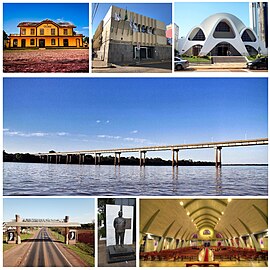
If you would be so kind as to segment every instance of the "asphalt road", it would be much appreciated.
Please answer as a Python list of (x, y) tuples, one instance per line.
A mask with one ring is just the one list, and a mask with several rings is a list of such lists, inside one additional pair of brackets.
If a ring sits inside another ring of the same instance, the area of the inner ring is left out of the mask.
[(33, 242), (20, 266), (25, 267), (67, 267), (72, 266), (68, 260), (59, 249), (50, 237), (48, 233), (46, 228), (42, 228), (38, 233), (34, 239), (32, 239)]

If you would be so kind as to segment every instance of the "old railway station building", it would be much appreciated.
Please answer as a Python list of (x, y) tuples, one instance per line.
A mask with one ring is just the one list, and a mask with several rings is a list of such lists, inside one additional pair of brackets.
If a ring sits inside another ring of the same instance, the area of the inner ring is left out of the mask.
[(17, 25), (20, 29), (20, 34), (10, 34), (9, 39), (9, 48), (41, 48), (72, 47), (83, 47), (83, 34), (77, 34), (74, 30), (76, 26), (68, 22), (63, 22), (57, 23), (47, 19), (40, 22), (22, 22)]
[(111, 6), (109, 10), (97, 28), (93, 37), (93, 55), (94, 59), (103, 61), (106, 63), (126, 63), (135, 61), (160, 60), (170, 60), (172, 56), (172, 46), (167, 44), (166, 31), (166, 27), (163, 22), (123, 9), (119, 8), (115, 6)]
[(158, 266), (163, 267), (167, 266), (171, 267), (200, 266), (218, 266), (222, 267), (230, 266), (239, 267), (254, 266), (267, 266), (268, 256), (268, 203), (267, 199), (174, 199), (140, 199), (140, 265), (144, 267), (154, 267)]

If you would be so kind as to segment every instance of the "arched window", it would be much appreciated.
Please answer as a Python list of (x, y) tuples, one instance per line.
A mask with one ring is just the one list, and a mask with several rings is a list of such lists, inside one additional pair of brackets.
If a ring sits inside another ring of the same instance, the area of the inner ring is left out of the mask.
[(256, 42), (256, 38), (252, 32), (248, 29), (244, 31), (241, 37), (242, 41), (247, 42)]
[[(200, 29), (198, 29), (196, 35), (193, 31), (191, 34), (189, 38), (189, 40), (196, 41), (203, 41), (205, 40), (205, 36), (202, 30)], [(194, 33), (195, 35), (192, 37), (192, 36)]]
[(222, 21), (220, 22), (219, 22), (215, 29), (213, 36), (215, 38), (225, 38), (223, 39), (230, 38), (235, 38), (235, 34), (233, 30), (233, 29), (228, 21)]
[(13, 42), (13, 47), (17, 47), (18, 45), (18, 39), (14, 39)]
[(155, 35), (156, 31), (156, 29), (154, 27), (152, 30), (152, 34)]
[(217, 32), (230, 32), (230, 26), (225, 22), (220, 22), (217, 26), (215, 30)]

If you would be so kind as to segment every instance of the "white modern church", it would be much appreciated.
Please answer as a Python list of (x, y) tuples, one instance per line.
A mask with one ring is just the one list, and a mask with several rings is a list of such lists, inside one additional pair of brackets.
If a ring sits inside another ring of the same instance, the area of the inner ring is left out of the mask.
[(216, 56), (245, 56), (261, 54), (267, 54), (267, 50), (263, 42), (259, 40), (255, 32), (250, 28), (244, 25), (244, 24), (240, 19), (233, 15), (228, 13), (219, 13), (211, 15), (207, 18), (199, 25), (191, 29), (187, 36), (179, 40), (179, 53), (182, 55), (207, 56), (205, 55)]

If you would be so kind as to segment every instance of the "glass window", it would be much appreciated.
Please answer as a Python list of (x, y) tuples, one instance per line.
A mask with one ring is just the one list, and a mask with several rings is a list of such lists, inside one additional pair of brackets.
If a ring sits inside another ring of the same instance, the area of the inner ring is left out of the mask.
[(215, 30), (215, 31), (220, 32), (230, 32), (230, 26), (225, 22), (220, 22), (217, 26)]
[(35, 40), (33, 39), (30, 40), (30, 45), (35, 45)]
[(26, 35), (26, 29), (21, 29), (21, 33), (22, 35)]
[(51, 35), (55, 35), (55, 29), (51, 29)]
[(42, 28), (40, 28), (40, 35), (44, 35), (44, 29)]
[(197, 41), (204, 41), (205, 40), (205, 36), (202, 30), (200, 29), (196, 34), (192, 40)]
[(64, 29), (64, 35), (68, 35), (68, 29)]
[(35, 29), (31, 29), (30, 32), (31, 35), (35, 35)]
[(55, 45), (55, 39), (51, 39), (51, 45)]

